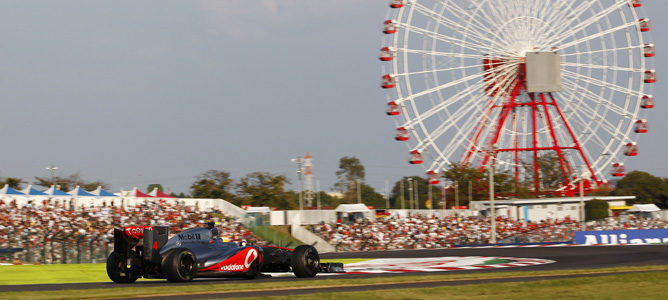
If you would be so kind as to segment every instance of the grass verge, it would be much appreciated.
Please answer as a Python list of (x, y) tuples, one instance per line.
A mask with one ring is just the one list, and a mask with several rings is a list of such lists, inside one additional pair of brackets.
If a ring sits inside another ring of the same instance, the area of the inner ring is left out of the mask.
[[(450, 299), (603, 299), (665, 299), (665, 283), (668, 279), (668, 273), (663, 272), (659, 273), (640, 273), (604, 276), (600, 277), (575, 278), (526, 282), (492, 283), (426, 288), (383, 290), (360, 292), (324, 293), (304, 295), (296, 295), (262, 298), (264, 299), (416, 299), (440, 300), (445, 298)], [(261, 299), (259, 298), (246, 298), (250, 299)]]
[[(612, 293), (616, 290), (644, 288), (653, 285), (657, 286), (647, 290), (647, 295), (654, 295), (658, 288), (663, 291), (663, 284), (668, 278), (668, 273), (663, 272), (653, 273), (641, 273), (654, 270), (668, 271), (668, 266), (649, 266), (647, 267), (624, 267), (589, 270), (571, 270), (479, 273), (457, 273), (440, 275), (401, 276), (366, 278), (328, 279), (312, 281), (308, 280), (299, 280), (284, 282), (224, 281), (201, 285), (181, 285), (153, 287), (148, 286), (116, 285), (112, 288), (103, 289), (46, 291), (36, 292), (12, 292), (0, 293), (0, 299), (83, 299), (143, 297), (165, 295), (179, 295), (218, 292), (272, 290), (295, 288), (327, 287), (334, 289), (344, 286), (432, 281), (521, 277), (537, 277), (555, 275), (578, 274), (595, 274), (605, 272), (633, 271), (639, 273), (606, 276), (519, 283), (486, 284), (428, 289), (395, 290), (389, 291), (388, 298), (395, 299), (407, 299), (441, 297), (445, 291), (449, 298), (452, 290), (461, 289), (461, 297), (483, 297), (489, 294), (496, 298), (508, 294), (514, 298), (522, 296), (525, 290), (534, 289), (536, 294), (547, 293), (541, 297), (550, 296), (565, 298), (579, 297), (567, 293), (574, 291), (577, 287), (590, 285), (595, 286), (582, 294), (598, 291)], [(356, 297), (355, 293), (330, 293), (317, 295), (329, 299), (343, 294), (345, 298)], [(379, 291), (359, 296), (366, 298), (382, 298)], [(616, 289), (602, 284), (609, 281), (615, 283)], [(636, 282), (651, 282), (648, 284), (636, 285)], [(314, 299), (313, 295), (308, 295), (309, 299)], [(638, 281), (633, 278), (645, 278)], [(495, 291), (501, 288), (503, 292)], [(606, 278), (602, 282), (599, 278)]]
[[(106, 273), (106, 265), (102, 263), (96, 264), (64, 264), (42, 265), (20, 265), (0, 266), (0, 285), (46, 284), (71, 283), (106, 282), (110, 281)], [(322, 262), (333, 262), (352, 263), (369, 260), (367, 259), (335, 259), (331, 260), (323, 259)], [(140, 281), (149, 281), (149, 279), (140, 279)]]

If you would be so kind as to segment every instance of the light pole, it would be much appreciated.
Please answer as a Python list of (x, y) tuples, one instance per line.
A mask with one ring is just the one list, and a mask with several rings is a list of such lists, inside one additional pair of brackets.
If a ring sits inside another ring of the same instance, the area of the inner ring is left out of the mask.
[(414, 181), (415, 189), (414, 188), (415, 196), (415, 203), (414, 201), (415, 209), (418, 210), (419, 210), (419, 200), (418, 185), (418, 181), (416, 180)]
[(299, 210), (301, 211), (303, 210), (303, 206), (302, 185), (302, 171), (303, 159), (300, 155), (298, 158), (290, 160), (292, 161), (292, 162), (297, 164), (297, 168), (296, 172), (298, 175), (298, 192), (299, 206)]
[(55, 177), (55, 172), (58, 168), (55, 166), (52, 165), (45, 168), (46, 170), (50, 171), (51, 175), (51, 182), (54, 187), (55, 185), (55, 181), (54, 183)]
[(489, 171), (489, 193), (490, 207), (491, 227), (491, 231), (490, 244), (496, 244), (496, 223), (495, 218), (496, 218), (495, 214), (494, 191), (494, 169), (496, 148), (496, 144), (493, 144), (487, 155), (491, 152), (490, 158), (491, 156), (490, 162), (488, 167)]
[(357, 203), (362, 203), (361, 198), (361, 184), (360, 179), (358, 179), (356, 180), (357, 186), (357, 201), (358, 199)]
[(409, 209), (413, 210), (413, 193), (412, 178), (409, 177), (407, 180), (408, 182), (409, 201)]
[(580, 180), (579, 184), (580, 204), (580, 227), (581, 231), (585, 231), (585, 217), (586, 219), (585, 212), (584, 191), (583, 183), (585, 178), (589, 176), (587, 168), (584, 164), (581, 168)]
[(446, 214), (447, 198), (447, 182), (444, 180), (442, 191), (442, 203), (441, 203), (443, 215), (442, 217), (445, 218)]
[(456, 179), (454, 183), (455, 185), (455, 203), (456, 209), (459, 209), (459, 197), (458, 186), (458, 182)]
[(320, 210), (321, 208), (320, 191), (320, 181), (318, 180), (316, 180), (316, 189), (317, 195), (316, 193), (317, 203), (317, 210)]
[(400, 185), (401, 203), (401, 208), (402, 210), (405, 209), (405, 201), (404, 184), (403, 177), (400, 181)]
[(385, 185), (385, 191), (386, 205), (386, 209), (390, 209), (389, 191), (389, 182), (386, 178)]

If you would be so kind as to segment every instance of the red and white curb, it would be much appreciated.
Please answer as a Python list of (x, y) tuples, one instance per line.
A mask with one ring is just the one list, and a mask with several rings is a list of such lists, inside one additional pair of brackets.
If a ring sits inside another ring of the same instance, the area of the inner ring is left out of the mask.
[[(317, 276), (326, 276), (354, 274), (406, 273), (454, 271), (492, 269), (498, 268), (521, 267), (555, 263), (555, 261), (547, 259), (531, 258), (499, 257), (495, 256), (453, 256), (449, 257), (413, 258), (395, 258), (373, 259), (361, 262), (344, 264), (345, 273), (321, 273)], [(275, 277), (294, 277), (293, 273), (268, 273)]]
[[(464, 257), (417, 258), (402, 258), (378, 259), (345, 265), (346, 274), (367, 274), (390, 273), (438, 272), (448, 271), (475, 270), (501, 268), (530, 266), (554, 263), (555, 261), (546, 259), (526, 258), (500, 257), (478, 256), (466, 256)], [(494, 263), (493, 260), (500, 260), (505, 261), (500, 263)]]

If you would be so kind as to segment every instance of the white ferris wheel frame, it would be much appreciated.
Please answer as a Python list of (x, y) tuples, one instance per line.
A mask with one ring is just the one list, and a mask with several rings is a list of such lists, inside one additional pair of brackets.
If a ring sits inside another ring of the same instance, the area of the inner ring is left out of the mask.
[[(414, 0), (392, 1), (403, 5), (390, 9), (386, 24), (390, 22), (396, 32), (385, 35), (383, 46), (389, 47), (393, 59), (384, 63), (383, 74), (390, 75), (394, 85), (389, 88), (388, 99), (401, 109), (395, 125), (411, 133), (407, 143), (410, 150), (425, 156), (425, 168), (433, 173), (443, 170), (453, 163), (461, 162), (468, 149), (472, 149), (470, 162), (480, 162), (488, 155), (498, 113), (492, 107), (502, 107), (508, 100), (508, 95), (484, 93), (490, 85), (484, 75), (492, 79), (494, 89), (511, 89), (517, 75), (515, 71), (528, 51), (552, 51), (560, 53), (562, 90), (553, 94), (563, 111), (565, 123), (570, 124), (582, 150), (583, 158), (572, 155), (564, 158), (574, 168), (587, 164), (597, 183), (604, 181), (613, 165), (622, 163), (627, 158), (623, 154), (628, 144), (636, 144), (639, 134), (634, 132), (635, 124), (644, 118), (647, 109), (641, 108), (642, 97), (651, 95), (651, 84), (646, 83), (646, 72), (652, 72), (651, 59), (644, 57), (643, 51), (649, 37), (641, 28), (644, 14), (628, 0)], [(546, 148), (560, 140), (568, 144), (570, 127), (563, 124), (550, 124), (548, 107), (543, 115), (536, 118), (541, 125), (531, 125), (526, 115), (518, 114), (512, 123), (498, 125), (499, 138), (497, 147), (506, 147), (514, 141), (515, 149), (531, 147), (532, 134)], [(496, 158), (497, 168), (508, 171), (518, 167), (518, 162), (500, 153)], [(482, 70), (484, 58), (504, 58), (505, 64), (492, 72)], [(480, 131), (481, 139), (471, 137), (476, 130)], [(486, 123), (487, 129), (479, 130)]]

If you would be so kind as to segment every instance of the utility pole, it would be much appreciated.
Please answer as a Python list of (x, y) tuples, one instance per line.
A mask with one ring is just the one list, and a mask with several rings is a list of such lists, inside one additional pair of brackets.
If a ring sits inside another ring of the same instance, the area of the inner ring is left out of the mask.
[(444, 180), (442, 198), (442, 203), (443, 217), (444, 219), (446, 215), (447, 199), (447, 195), (446, 197), (447, 191), (447, 185)]
[(585, 177), (589, 177), (589, 172), (586, 165), (582, 165), (581, 167), (579, 188), (580, 200), (580, 227), (581, 231), (585, 231), (585, 221), (586, 217), (585, 212), (584, 191), (583, 182), (585, 178)]
[(362, 203), (361, 198), (361, 184), (360, 179), (357, 179), (357, 195), (358, 203)]
[(418, 210), (419, 210), (419, 200), (418, 185), (418, 181), (416, 180), (414, 181), (415, 187), (415, 200), (414, 205), (415, 203), (415, 209)]
[(386, 178), (385, 185), (385, 191), (386, 205), (386, 209), (390, 209), (389, 192), (389, 182)]
[(320, 191), (320, 180), (316, 180), (316, 190), (317, 206), (317, 210), (321, 210), (321, 206)]
[(458, 182), (456, 179), (454, 183), (455, 185), (455, 203), (456, 209), (459, 209), (459, 199), (458, 186)]
[[(428, 201), (433, 202), (434, 202), (432, 198), (432, 188), (431, 184), (428, 184)], [(436, 206), (432, 203), (431, 203), (429, 208), (427, 209), (430, 209)], [(427, 208), (426, 206), (425, 208)]]
[(468, 204), (468, 208), (471, 209), (472, 195), (472, 181), (469, 181), (468, 184), (468, 200), (469, 200)]
[(402, 210), (405, 209), (405, 201), (404, 184), (403, 177), (400, 181), (400, 186), (401, 204), (401, 208)]
[(407, 180), (408, 182), (409, 201), (409, 209), (413, 210), (413, 189), (412, 178), (409, 177)]
[(494, 200), (494, 170), (496, 145), (492, 145), (490, 150), (491, 154), (491, 159), (488, 167), (489, 169), (489, 183), (490, 181), (489, 190), (490, 205), (491, 227), (491, 236), (490, 240), (491, 244), (496, 244), (496, 218)]
[(290, 160), (292, 161), (292, 162), (297, 164), (297, 169), (296, 173), (298, 174), (298, 190), (299, 206), (299, 210), (302, 211), (303, 209), (303, 205), (302, 184), (302, 171), (303, 159), (300, 155), (298, 158)]

